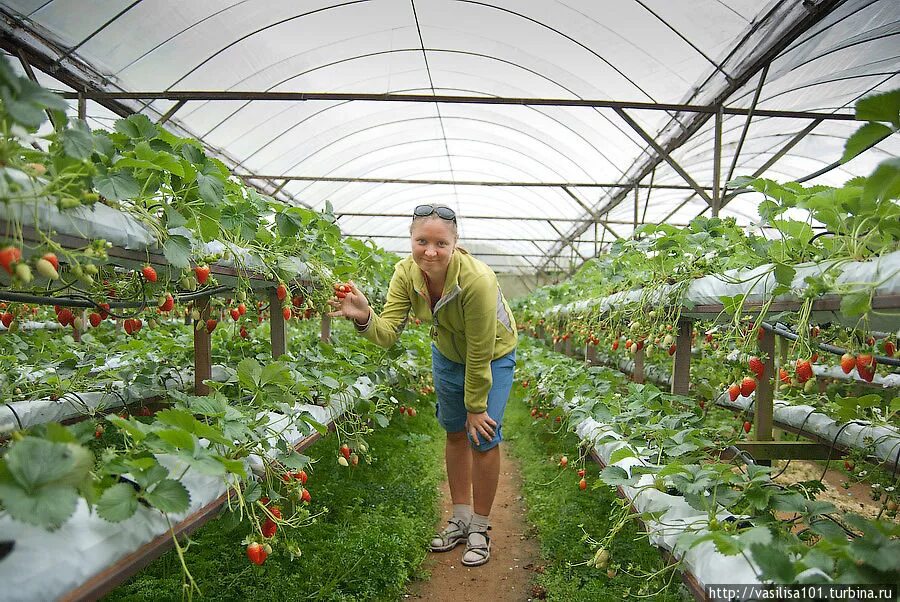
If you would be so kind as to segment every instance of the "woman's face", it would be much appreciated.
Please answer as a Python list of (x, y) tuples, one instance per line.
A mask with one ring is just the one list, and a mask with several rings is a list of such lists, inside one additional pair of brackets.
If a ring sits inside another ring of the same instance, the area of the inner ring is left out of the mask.
[(414, 222), (411, 231), (411, 241), (413, 260), (429, 276), (443, 276), (448, 268), (451, 256), (455, 247), (456, 239), (451, 222), (441, 219), (425, 219)]

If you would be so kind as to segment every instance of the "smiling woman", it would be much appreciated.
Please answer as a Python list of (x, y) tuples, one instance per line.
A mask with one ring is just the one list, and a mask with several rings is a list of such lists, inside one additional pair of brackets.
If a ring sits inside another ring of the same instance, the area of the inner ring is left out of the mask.
[(445, 457), (454, 511), (447, 528), (432, 540), (431, 549), (436, 552), (449, 551), (465, 541), (466, 549), (461, 562), (467, 566), (479, 566), (490, 559), (489, 517), (497, 487), (500, 461), (499, 443), (502, 439), (502, 420), (514, 375), (517, 339), (515, 323), (494, 273), (489, 267), (458, 246), (457, 217), (453, 210), (443, 205), (423, 204), (415, 208), (410, 229), (411, 255), (397, 264), (382, 313), (378, 315), (372, 311), (365, 296), (351, 283), (343, 287), (332, 302), (332, 316), (352, 319), (363, 336), (382, 346), (392, 346), (412, 312), (416, 318), (433, 323), (432, 366), (437, 399), (437, 418), (447, 433)]

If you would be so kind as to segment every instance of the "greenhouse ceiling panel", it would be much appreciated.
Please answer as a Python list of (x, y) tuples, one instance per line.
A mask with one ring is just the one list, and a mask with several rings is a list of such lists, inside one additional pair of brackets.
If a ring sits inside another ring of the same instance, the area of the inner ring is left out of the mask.
[(387, 249), (405, 252), (411, 208), (423, 202), (445, 203), (459, 212), (462, 242), (499, 271), (532, 272), (580, 263), (617, 238), (630, 236), (641, 223), (685, 223), (700, 214), (729, 216), (750, 227), (759, 221), (755, 194), (735, 194), (726, 183), (735, 176), (760, 175), (784, 181), (816, 175), (809, 182), (835, 185), (868, 172), (884, 157), (897, 155), (897, 142), (884, 142), (845, 165), (839, 163), (844, 141), (858, 124), (845, 120), (861, 96), (898, 87), (900, 3), (890, 0), (749, 1), (717, 0), (539, 1), (535, 0), (171, 1), (3, 0), (3, 50), (55, 77), (48, 86), (71, 93), (145, 93), (143, 99), (107, 97), (88, 102), (86, 116), (92, 127), (110, 127), (112, 115), (139, 111), (203, 142), (240, 177), (277, 198), (319, 209), (331, 203), (344, 234), (372, 238)]

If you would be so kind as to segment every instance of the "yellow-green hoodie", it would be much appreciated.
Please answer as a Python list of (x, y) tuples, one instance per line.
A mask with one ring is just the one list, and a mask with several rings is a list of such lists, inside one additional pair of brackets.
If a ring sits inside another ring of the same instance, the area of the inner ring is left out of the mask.
[(432, 314), (427, 286), (423, 273), (410, 255), (396, 264), (383, 310), (379, 316), (370, 310), (369, 324), (360, 331), (364, 337), (383, 347), (389, 347), (395, 343), (406, 324), (409, 312), (423, 321), (433, 320), (432, 335), (434, 345), (446, 358), (466, 366), (464, 394), (465, 406), (470, 413), (486, 412), (488, 393), (492, 385), (490, 362), (511, 352), (517, 345), (516, 324), (494, 273), (491, 268), (458, 247), (452, 254), (442, 294)]

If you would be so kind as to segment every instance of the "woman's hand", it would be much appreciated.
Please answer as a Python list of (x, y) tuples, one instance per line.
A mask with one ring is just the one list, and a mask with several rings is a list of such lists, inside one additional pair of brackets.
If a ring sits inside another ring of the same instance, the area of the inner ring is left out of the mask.
[(477, 413), (467, 412), (466, 431), (472, 439), (478, 445), (482, 444), (477, 435), (480, 434), (486, 442), (492, 440), (494, 436), (494, 430), (496, 426), (496, 421), (491, 418), (487, 412)]
[(353, 282), (349, 281), (348, 283), (344, 284), (339, 283), (334, 285), (335, 289), (335, 298), (328, 302), (331, 307), (336, 310), (326, 314), (331, 317), (344, 317), (354, 321), (358, 324), (362, 325), (369, 319), (370, 309), (367, 299), (363, 293), (359, 291)]

